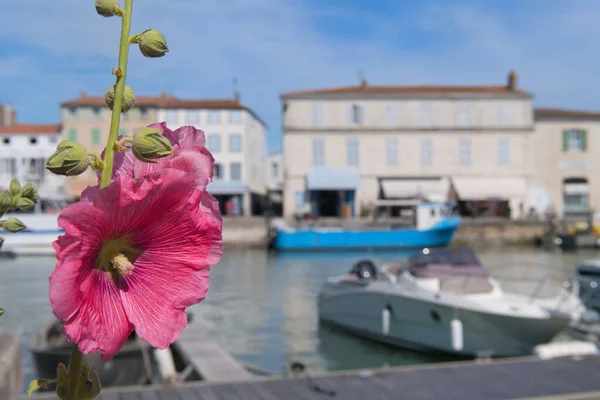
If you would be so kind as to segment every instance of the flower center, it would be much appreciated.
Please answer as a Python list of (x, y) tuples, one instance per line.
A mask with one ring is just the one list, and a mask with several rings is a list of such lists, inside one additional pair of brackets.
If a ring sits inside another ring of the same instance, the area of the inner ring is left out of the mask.
[(128, 276), (132, 274), (134, 269), (134, 263), (141, 253), (140, 251), (131, 245), (131, 241), (126, 237), (115, 238), (110, 239), (103, 243), (100, 249), (95, 268), (108, 272), (122, 276)]

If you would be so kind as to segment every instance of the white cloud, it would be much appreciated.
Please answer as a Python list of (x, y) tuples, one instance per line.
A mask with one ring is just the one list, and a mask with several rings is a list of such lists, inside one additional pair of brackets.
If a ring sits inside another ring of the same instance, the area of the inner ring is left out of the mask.
[[(169, 41), (170, 53), (162, 59), (145, 59), (132, 47), (129, 82), (139, 92), (150, 94), (165, 90), (183, 97), (229, 96), (232, 90), (232, 78), (238, 78), (243, 100), (256, 110), (270, 124), (273, 135), (279, 135), (280, 115), (279, 95), (281, 91), (357, 83), (359, 69), (363, 70), (371, 83), (440, 84), (470, 84), (503, 83), (510, 67), (519, 71), (522, 86), (534, 93), (538, 104), (590, 108), (600, 107), (596, 95), (600, 88), (595, 77), (600, 61), (596, 39), (599, 33), (600, 3), (589, 1), (556, 0), (540, 6), (540, 2), (424, 2), (410, 8), (393, 8), (386, 12), (366, 11), (345, 7), (323, 6), (322, 2), (287, 0), (147, 0), (134, 3), (133, 32), (153, 27), (162, 31)], [(37, 73), (43, 75), (48, 88), (67, 86), (74, 96), (79, 88), (101, 92), (110, 82), (109, 70), (116, 62), (119, 19), (98, 17), (94, 12), (92, 0), (29, 0), (4, 4), (0, 38), (43, 49), (55, 61), (52, 67), (36, 62), (35, 54), (27, 56)], [(12, 67), (0, 63), (0, 76)], [(483, 8), (502, 5), (519, 7), (511, 9)], [(16, 69), (23, 70), (22, 60), (13, 62)], [(51, 100), (53, 90), (44, 97)], [(93, 66), (93, 74), (84, 70)], [(64, 99), (54, 97), (55, 104)]]

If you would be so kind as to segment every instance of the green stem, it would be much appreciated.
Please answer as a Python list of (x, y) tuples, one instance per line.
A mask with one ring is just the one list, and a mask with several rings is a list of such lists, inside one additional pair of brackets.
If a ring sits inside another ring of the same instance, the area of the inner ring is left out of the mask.
[(104, 158), (104, 166), (100, 181), (100, 187), (105, 187), (110, 183), (112, 174), (115, 149), (113, 145), (117, 140), (118, 136), (120, 120), (126, 77), (127, 66), (129, 50), (129, 39), (131, 23), (132, 5), (132, 0), (125, 0), (122, 12), (122, 23), (119, 54), (119, 73), (117, 74), (116, 83), (115, 95), (111, 120), (110, 131)]
[(68, 400), (78, 400), (79, 385), (83, 362), (83, 355), (76, 345), (75, 345), (72, 350), (70, 363), (69, 368), (69, 383)]

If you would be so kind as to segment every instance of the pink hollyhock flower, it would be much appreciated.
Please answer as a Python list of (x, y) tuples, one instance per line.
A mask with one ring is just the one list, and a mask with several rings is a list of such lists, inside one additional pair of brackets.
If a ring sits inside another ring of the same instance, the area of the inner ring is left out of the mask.
[(89, 188), (86, 201), (78, 202), (63, 210), (57, 222), (66, 232), (53, 244), (57, 254), (57, 265), (50, 278), (50, 300), (54, 314), (63, 321), (66, 336), (85, 353), (100, 351), (103, 360), (111, 359), (126, 341), (133, 329), (154, 347), (166, 348), (177, 339), (187, 323), (186, 308), (203, 300), (209, 288), (209, 266), (218, 262), (222, 252), (222, 223), (218, 211), (202, 205), (208, 193), (199, 190), (186, 172), (170, 168), (137, 180), (125, 175), (119, 176), (105, 188)]
[(162, 133), (171, 143), (173, 150), (172, 155), (155, 160), (155, 163), (149, 163), (138, 160), (131, 151), (115, 152), (114, 165), (112, 179), (124, 175), (138, 178), (159, 172), (166, 168), (178, 169), (189, 173), (195, 180), (199, 189), (203, 189), (212, 181), (214, 160), (210, 152), (206, 149), (204, 132), (192, 126), (183, 126), (172, 132), (164, 122), (149, 125), (148, 127), (161, 129)]

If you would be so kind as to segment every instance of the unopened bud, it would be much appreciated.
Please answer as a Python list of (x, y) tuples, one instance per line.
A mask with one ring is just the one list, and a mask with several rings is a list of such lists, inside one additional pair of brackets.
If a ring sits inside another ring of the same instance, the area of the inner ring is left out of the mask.
[[(134, 105), (136, 101), (133, 90), (129, 86), (125, 86), (124, 90), (123, 99), (121, 107), (121, 112), (126, 112), (131, 109)], [(105, 94), (105, 102), (108, 107), (112, 110), (114, 105), (116, 85), (114, 85), (109, 88)]]
[(84, 146), (72, 141), (62, 141), (57, 147), (57, 151), (46, 161), (46, 168), (52, 172), (59, 175), (74, 176), (83, 173), (90, 165), (88, 154)]
[(95, 7), (98, 14), (106, 17), (110, 17), (119, 14), (118, 10), (120, 10), (118, 0), (95, 0)]
[(35, 202), (27, 198), (22, 197), (17, 200), (17, 201), (16, 205), (19, 210), (24, 211), (28, 211), (32, 209), (35, 205)]
[(19, 220), (13, 217), (10, 217), (5, 220), (2, 224), (2, 228), (6, 231), (10, 233), (16, 233), (26, 229), (26, 226)]
[(140, 160), (146, 162), (153, 163), (153, 160), (167, 156), (172, 153), (172, 147), (170, 141), (164, 136), (160, 134), (161, 130), (156, 128), (146, 128), (138, 130), (134, 136), (131, 148), (134, 155)]
[(162, 34), (158, 31), (154, 29), (149, 29), (137, 35), (133, 36), (130, 40), (131, 43), (138, 43), (141, 53), (146, 57), (152, 58), (156, 58), (164, 56), (168, 51), (168, 46), (166, 40)]
[(10, 190), (5, 190), (0, 196), (0, 208), (4, 210), (8, 210), (14, 207), (14, 198)]
[(22, 197), (27, 198), (33, 201), (37, 201), (36, 198), (40, 196), (37, 195), (37, 191), (35, 187), (32, 183), (27, 183), (22, 187), (21, 191), (21, 195)]
[(19, 182), (16, 178), (14, 178), (10, 181), (9, 188), (10, 192), (15, 196), (19, 194), (21, 190), (21, 186)]

